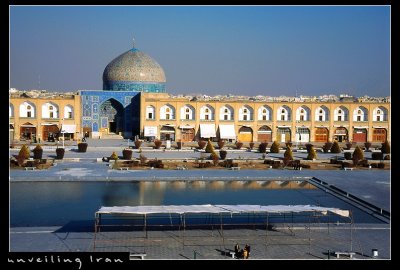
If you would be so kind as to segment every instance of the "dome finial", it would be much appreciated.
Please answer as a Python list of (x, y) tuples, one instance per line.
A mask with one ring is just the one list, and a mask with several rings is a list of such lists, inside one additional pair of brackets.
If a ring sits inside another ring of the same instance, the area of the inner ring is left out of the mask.
[(135, 48), (135, 38), (133, 36), (132, 41), (132, 48)]

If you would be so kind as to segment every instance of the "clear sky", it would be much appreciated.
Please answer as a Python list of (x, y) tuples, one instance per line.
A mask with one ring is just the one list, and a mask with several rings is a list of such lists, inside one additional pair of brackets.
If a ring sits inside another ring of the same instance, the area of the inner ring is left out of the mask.
[(53, 91), (73, 91), (87, 89), (102, 89), (102, 73), (107, 64), (116, 57), (131, 48), (134, 36), (137, 48), (153, 57), (165, 70), (167, 81), (167, 92), (175, 94), (199, 93), (212, 95), (221, 94), (266, 95), (274, 96), (285, 95), (294, 96), (297, 89), (298, 95), (314, 95), (347, 93), (358, 96), (390, 96), (390, 6), (223, 6), (217, 7), (199, 6), (195, 7), (181, 6), (126, 6), (122, 7), (112, 6), (66, 6), (62, 7), (52, 6), (31, 7), (27, 6), (10, 6), (10, 86), (21, 90), (42, 89)]

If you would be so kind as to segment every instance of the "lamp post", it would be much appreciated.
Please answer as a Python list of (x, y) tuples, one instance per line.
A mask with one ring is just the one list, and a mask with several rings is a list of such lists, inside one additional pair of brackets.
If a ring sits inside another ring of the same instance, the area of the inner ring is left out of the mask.
[[(298, 150), (298, 142), (300, 139), (300, 133), (298, 133), (298, 125), (300, 122), (299, 120), (296, 120), (295, 132), (296, 132), (295, 136), (296, 140), (296, 150)], [(297, 134), (299, 134), (299, 137), (297, 138), (296, 139)]]
[(62, 129), (61, 130), (63, 134), (63, 148), (65, 148), (65, 137), (64, 122), (64, 118), (62, 118)]

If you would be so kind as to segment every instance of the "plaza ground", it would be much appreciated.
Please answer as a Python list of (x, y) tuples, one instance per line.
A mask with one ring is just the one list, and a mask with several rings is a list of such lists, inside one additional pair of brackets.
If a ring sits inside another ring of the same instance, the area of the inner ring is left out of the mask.
[[(186, 231), (186, 239), (184, 245), (177, 231), (151, 231), (147, 240), (135, 236), (135, 232), (105, 232), (101, 235), (103, 239), (116, 236), (116, 239), (126, 239), (128, 243), (114, 241), (97, 245), (96, 251), (117, 251), (146, 252), (146, 259), (193, 259), (196, 251), (196, 259), (233, 259), (226, 253), (237, 241), (242, 246), (248, 242), (252, 247), (250, 259), (322, 259), (333, 258), (333, 253), (329, 257), (327, 251), (350, 250), (349, 230), (339, 225), (330, 229), (328, 234), (326, 228), (314, 227), (310, 246), (309, 231), (304, 227), (296, 225), (295, 235), (291, 234), (283, 227), (277, 231), (268, 231), (269, 238), (264, 237), (267, 231), (247, 229), (225, 231), (225, 240), (223, 244), (220, 231), (194, 230)], [(270, 177), (276, 179), (288, 177), (316, 177), (344, 190), (366, 201), (384, 209), (390, 211), (390, 170), (356, 170), (352, 171), (334, 170), (303, 170), (299, 171), (276, 169), (230, 171), (225, 169), (217, 170), (139, 170), (121, 171), (113, 170), (104, 162), (94, 162), (97, 157), (108, 156), (115, 150), (120, 156), (126, 142), (113, 140), (95, 147), (93, 142), (89, 142), (88, 153), (79, 153), (67, 148), (64, 160), (48, 170), (27, 171), (23, 170), (10, 170), (10, 181), (153, 181), (164, 179), (239, 179), (257, 179), (257, 177)], [(62, 227), (18, 227), (10, 228), (10, 251), (93, 251), (93, 220), (91, 224), (80, 225), (68, 230)], [(391, 259), (390, 224), (359, 224), (355, 221), (352, 245), (358, 259), (371, 259), (371, 249), (379, 249), (379, 259)], [(185, 151), (150, 151), (144, 152), (148, 158), (198, 158), (202, 154), (193, 150)], [(260, 153), (241, 151), (227, 153), (233, 157), (260, 158)], [(54, 149), (44, 149), (44, 156), (50, 157), (55, 154)], [(270, 157), (282, 157), (283, 153), (267, 155)], [(329, 159), (333, 154), (317, 153)], [(17, 150), (10, 149), (10, 155), (17, 154)], [(69, 161), (68, 158), (78, 158), (78, 162)], [(294, 153), (294, 156), (302, 157), (303, 153)]]

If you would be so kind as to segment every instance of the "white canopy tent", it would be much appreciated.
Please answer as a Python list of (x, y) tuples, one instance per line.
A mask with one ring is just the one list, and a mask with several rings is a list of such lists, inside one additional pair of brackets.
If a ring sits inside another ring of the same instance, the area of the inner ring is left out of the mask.
[[(119, 225), (106, 222), (107, 218), (103, 221), (102, 219), (103, 215), (110, 215), (109, 220), (132, 219), (135, 223), (130, 222), (129, 226), (125, 222), (119, 226), (143, 227), (144, 237), (137, 240), (142, 244), (144, 240), (144, 250), (146, 249), (147, 243), (149, 237), (147, 227), (154, 226), (168, 226), (178, 228), (181, 236), (183, 246), (185, 246), (185, 228), (191, 226), (188, 222), (189, 218), (193, 221), (194, 216), (198, 218), (203, 215), (203, 221), (192, 226), (203, 226), (219, 229), (222, 241), (221, 245), (225, 246), (224, 226), (233, 225), (237, 226), (241, 223), (230, 223), (231, 218), (241, 218), (246, 221), (242, 225), (255, 227), (260, 226), (265, 229), (265, 240), (267, 245), (268, 230), (269, 226), (274, 224), (269, 223), (269, 218), (282, 216), (285, 224), (285, 215), (289, 214), (292, 218), (293, 225), (293, 213), (307, 212), (306, 215), (300, 215), (300, 218), (304, 217), (309, 219), (308, 232), (308, 239), (303, 239), (308, 241), (311, 247), (311, 223), (314, 222), (310, 217), (314, 218), (320, 215), (327, 216), (328, 222), (328, 231), (330, 219), (329, 213), (350, 219), (350, 230), (352, 230), (352, 219), (350, 211), (337, 208), (323, 207), (312, 205), (216, 205), (207, 204), (203, 205), (155, 205), (125, 206), (101, 207), (95, 214), (95, 228), (93, 250), (96, 250), (96, 243), (101, 241), (97, 241), (97, 235), (101, 228), (107, 226), (115, 227)], [(154, 218), (170, 219), (168, 223), (162, 222), (159, 225), (149, 221)], [(108, 238), (103, 241), (109, 243), (110, 239)], [(199, 241), (196, 236), (192, 241)], [(291, 231), (290, 226), (283, 225), (287, 228)], [(321, 225), (320, 221), (314, 224)], [(259, 221), (254, 220), (258, 217)], [(248, 218), (243, 219), (244, 216)], [(224, 220), (228, 223), (223, 222)]]
[(236, 134), (235, 130), (234, 125), (219, 125), (220, 137), (222, 139), (236, 139)]
[(209, 138), (216, 137), (215, 126), (215, 124), (200, 124), (200, 137), (205, 138)]
[(319, 212), (325, 216), (329, 212), (345, 217), (349, 217), (349, 210), (344, 210), (336, 208), (323, 207), (310, 205), (270, 205), (266, 206), (258, 205), (215, 205), (207, 204), (205, 205), (171, 205), (149, 206), (125, 206), (101, 207), (95, 214), (137, 214), (141, 215), (148, 214), (169, 214), (173, 213), (177, 214), (196, 213), (288, 213), (297, 212), (295, 213), (304, 212)]

